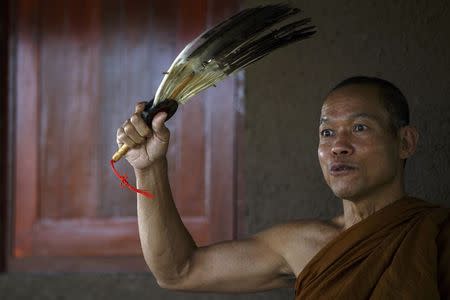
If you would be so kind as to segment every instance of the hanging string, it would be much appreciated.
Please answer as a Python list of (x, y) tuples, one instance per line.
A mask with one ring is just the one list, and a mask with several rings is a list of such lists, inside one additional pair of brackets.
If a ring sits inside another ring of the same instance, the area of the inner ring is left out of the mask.
[(119, 174), (114, 165), (114, 160), (111, 160), (110, 163), (114, 173), (119, 180), (121, 181), (121, 185), (122, 187), (126, 187), (131, 190), (139, 194), (140, 194), (149, 199), (153, 199), (155, 196), (149, 192), (147, 191), (138, 189), (130, 184), (129, 183), (127, 180), (129, 178), (125, 175), (123, 176)]

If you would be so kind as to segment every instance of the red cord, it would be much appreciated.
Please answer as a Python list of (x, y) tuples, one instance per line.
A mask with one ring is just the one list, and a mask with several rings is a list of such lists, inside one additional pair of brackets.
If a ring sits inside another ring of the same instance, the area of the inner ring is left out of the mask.
[(121, 186), (123, 187), (125, 186), (129, 189), (135, 192), (140, 194), (149, 199), (153, 199), (155, 196), (149, 192), (144, 190), (137, 189), (137, 188), (129, 184), (129, 183), (127, 180), (128, 177), (125, 175), (123, 176), (119, 174), (114, 165), (114, 160), (111, 160), (110, 163), (114, 173), (121, 182)]

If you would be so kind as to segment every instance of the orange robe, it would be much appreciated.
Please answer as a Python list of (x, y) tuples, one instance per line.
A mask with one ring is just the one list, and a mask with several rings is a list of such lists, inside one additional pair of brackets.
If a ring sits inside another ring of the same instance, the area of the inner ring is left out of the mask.
[(323, 299), (337, 300), (382, 299), (441, 299), (450, 299), (449, 291), (450, 279), (450, 225), (449, 218), (450, 210), (414, 198), (406, 197), (387, 206), (346, 230), (322, 249), (308, 264), (297, 278), (296, 287), (296, 300)]

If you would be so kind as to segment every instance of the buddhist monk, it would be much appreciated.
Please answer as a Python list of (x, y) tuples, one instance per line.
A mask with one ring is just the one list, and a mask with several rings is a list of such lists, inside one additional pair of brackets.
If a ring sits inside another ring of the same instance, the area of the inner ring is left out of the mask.
[(169, 146), (170, 131), (163, 125), (166, 115), (163, 111), (154, 117), (150, 129), (140, 118), (144, 103), (138, 103), (134, 114), (117, 132), (118, 146), (125, 144), (132, 148), (125, 157), (134, 168), (138, 188), (152, 191), (156, 196), (157, 201), (149, 201), (137, 195), (139, 232), (144, 258), (159, 285), (164, 288), (185, 291), (220, 292), (253, 292), (295, 286), (295, 299), (450, 299), (450, 231), (449, 210), (406, 194), (404, 184), (405, 162), (415, 152), (418, 139), (417, 129), (410, 125), (408, 104), (401, 91), (390, 82), (377, 78), (360, 76), (344, 80), (329, 92), (324, 101), (320, 115), (318, 157), (325, 181), (343, 205), (343, 214), (329, 221), (295, 221), (273, 227), (243, 240), (223, 242), (199, 248), (183, 224), (175, 207), (168, 178), (166, 154)]

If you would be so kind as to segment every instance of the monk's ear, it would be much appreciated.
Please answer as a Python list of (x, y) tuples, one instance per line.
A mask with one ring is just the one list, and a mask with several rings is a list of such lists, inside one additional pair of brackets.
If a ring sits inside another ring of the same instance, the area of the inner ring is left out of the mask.
[(400, 128), (399, 131), (400, 147), (399, 151), (400, 159), (406, 159), (413, 155), (416, 150), (419, 137), (419, 134), (417, 130), (414, 126), (408, 126), (410, 125)]

